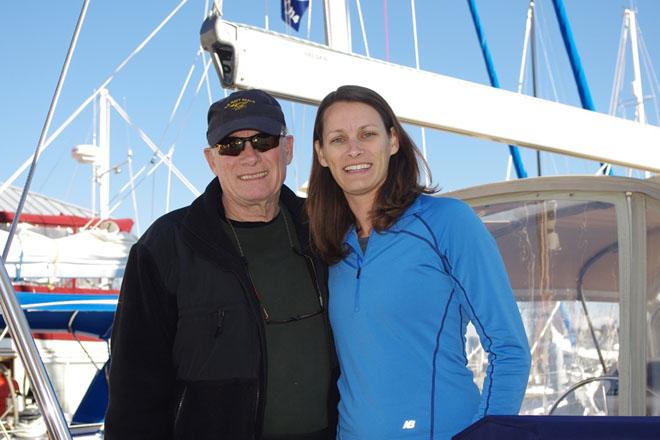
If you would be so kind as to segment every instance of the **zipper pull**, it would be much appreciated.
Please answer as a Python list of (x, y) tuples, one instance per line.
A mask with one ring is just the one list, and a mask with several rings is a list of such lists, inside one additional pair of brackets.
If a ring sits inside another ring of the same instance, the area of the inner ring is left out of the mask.
[(359, 279), (360, 278), (361, 270), (363, 268), (359, 267), (358, 268), (356, 276), (356, 279)]
[(217, 311), (217, 319), (216, 328), (214, 334), (214, 338), (216, 338), (222, 333), (223, 327), (224, 318), (225, 314), (225, 310), (221, 309)]

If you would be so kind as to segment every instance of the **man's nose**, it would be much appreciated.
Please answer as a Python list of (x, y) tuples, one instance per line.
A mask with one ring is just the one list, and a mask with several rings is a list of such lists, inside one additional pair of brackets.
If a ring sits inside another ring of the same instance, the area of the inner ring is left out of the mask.
[(258, 162), (260, 158), (259, 153), (252, 145), (251, 141), (247, 140), (244, 143), (244, 148), (240, 155), (240, 158), (242, 162), (250, 164)]

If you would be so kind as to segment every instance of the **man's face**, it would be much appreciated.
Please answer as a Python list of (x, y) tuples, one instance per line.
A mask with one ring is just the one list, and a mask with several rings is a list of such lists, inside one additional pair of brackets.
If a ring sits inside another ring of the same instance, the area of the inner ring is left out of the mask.
[[(255, 151), (250, 141), (245, 142), (243, 151), (237, 156), (220, 155), (217, 149), (205, 149), (205, 157), (213, 173), (218, 177), (223, 193), (223, 201), (226, 209), (239, 209), (278, 203), (280, 189), (286, 177), (286, 167), (292, 158), (293, 150), (293, 140), (291, 136), (283, 136), (279, 142), (279, 146), (264, 152)], [(241, 137), (248, 137), (260, 133), (254, 130), (241, 130), (232, 133), (228, 136)]]

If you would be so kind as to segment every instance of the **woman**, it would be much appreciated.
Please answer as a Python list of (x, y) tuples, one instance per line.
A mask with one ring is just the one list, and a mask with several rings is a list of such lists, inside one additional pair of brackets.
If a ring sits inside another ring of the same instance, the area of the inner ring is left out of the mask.
[[(314, 154), (307, 205), (313, 242), (323, 258), (331, 265), (329, 312), (341, 367), (338, 439), (447, 439), (484, 415), (517, 413), (524, 395), (530, 364), (529, 348), (520, 317), (496, 243), (471, 209), (463, 201), (428, 196), (431, 191), (419, 184), (419, 163), (426, 164), (386, 101), (374, 91), (359, 86), (342, 86), (324, 98), (317, 112), (314, 129)], [(465, 334), (468, 321), (472, 321), (490, 358), (481, 393), (476, 386), (465, 355)]]

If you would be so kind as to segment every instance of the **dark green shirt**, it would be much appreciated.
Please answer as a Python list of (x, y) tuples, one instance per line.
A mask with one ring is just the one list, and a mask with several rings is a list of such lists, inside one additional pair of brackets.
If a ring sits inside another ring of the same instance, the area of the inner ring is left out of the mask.
[[(329, 335), (321, 314), (298, 321), (282, 324), (269, 323), (265, 325), (266, 330), (268, 371), (264, 425), (264, 436), (308, 433), (322, 430), (327, 427), (327, 395), (330, 377), (329, 356)], [(285, 321), (292, 317), (312, 314), (320, 309), (318, 294), (305, 257), (296, 253), (291, 246), (291, 241), (299, 249), (292, 221), (288, 215), (289, 236), (282, 212), (270, 222), (232, 222), (243, 252), (248, 261), (248, 268), (263, 305), (272, 321)], [(226, 232), (236, 241), (229, 225), (225, 225)]]

